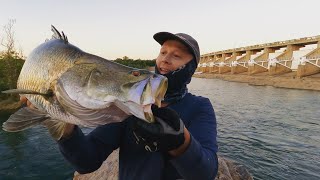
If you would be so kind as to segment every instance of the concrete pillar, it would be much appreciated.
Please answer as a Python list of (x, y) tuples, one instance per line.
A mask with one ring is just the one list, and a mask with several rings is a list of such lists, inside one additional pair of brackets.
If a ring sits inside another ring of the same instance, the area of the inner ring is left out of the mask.
[(215, 55), (210, 55), (209, 57), (209, 61), (207, 62), (214, 62), (215, 60)]
[(231, 67), (229, 66), (222, 66), (224, 67), (219, 67), (219, 74), (228, 73), (226, 72), (231, 72)]
[(253, 64), (253, 65), (248, 67), (248, 75), (251, 75), (260, 73), (264, 72), (268, 72), (268, 69), (265, 67), (257, 64)]
[(220, 57), (217, 62), (224, 62), (226, 58), (226, 54), (224, 53), (220, 55)]
[(199, 63), (203, 63), (205, 58), (206, 57), (202, 56), (201, 55)]
[(298, 65), (297, 73), (297, 77), (301, 78), (302, 77), (311, 75), (315, 74), (320, 73), (320, 68), (315, 65), (314, 65), (310, 63), (306, 62), (306, 64), (304, 65)]
[(219, 67), (217, 65), (214, 65), (212, 68), (211, 66), (210, 73), (218, 73), (219, 71)]
[(320, 47), (318, 48), (317, 48), (311, 52), (306, 55), (306, 58), (309, 59), (315, 59), (320, 57)]
[(256, 57), (254, 60), (257, 61), (265, 61), (269, 59), (269, 54), (272, 53), (273, 53), (278, 49), (280, 48), (275, 49), (277, 48), (275, 48), (265, 47), (262, 54), (261, 55)]
[(216, 62), (217, 60), (217, 55), (214, 55), (213, 58), (213, 62)]
[(254, 51), (250, 50), (246, 50), (246, 54), (243, 58), (243, 60), (242, 58), (243, 62), (248, 62), (250, 59), (251, 55), (255, 54)]
[(222, 56), (221, 60), (218, 62), (225, 62), (226, 64), (226, 60), (228, 60), (232, 55), (232, 53), (223, 53)]
[(269, 75), (278, 75), (287, 73), (292, 72), (292, 70), (286, 66), (285, 66), (280, 63), (276, 63), (275, 66), (270, 66), (269, 71)]
[(245, 72), (248, 72), (248, 68), (242, 65), (237, 64), (239, 65), (235, 66), (232, 66), (231, 69), (231, 74), (237, 74)]
[(236, 60), (237, 56), (241, 55), (241, 53), (239, 52), (234, 51), (234, 53), (233, 51), (231, 57), (225, 60), (226, 63), (231, 63), (231, 62)]
[(295, 45), (289, 44), (286, 49), (285, 52), (284, 52), (275, 58), (278, 60), (291, 60), (293, 56), (293, 51), (296, 51), (305, 46), (303, 45)]

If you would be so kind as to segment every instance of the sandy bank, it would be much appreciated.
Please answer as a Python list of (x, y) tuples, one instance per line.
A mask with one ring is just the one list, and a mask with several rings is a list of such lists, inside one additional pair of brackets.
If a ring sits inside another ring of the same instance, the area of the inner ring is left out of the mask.
[(262, 73), (255, 75), (247, 75), (247, 73), (237, 74), (232, 74), (228, 73), (224, 74), (215, 74), (207, 73), (197, 74), (193, 76), (196, 77), (201, 78), (216, 79), (220, 79), (228, 81), (247, 83), (251, 85), (264, 86), (270, 86), (282, 88), (298, 89), (311, 90), (315, 90), (320, 91), (320, 74), (317, 74), (312, 76), (304, 77), (300, 79), (295, 77), (296, 72), (288, 73), (283, 75), (273, 76), (269, 76), (267, 71), (266, 73)]

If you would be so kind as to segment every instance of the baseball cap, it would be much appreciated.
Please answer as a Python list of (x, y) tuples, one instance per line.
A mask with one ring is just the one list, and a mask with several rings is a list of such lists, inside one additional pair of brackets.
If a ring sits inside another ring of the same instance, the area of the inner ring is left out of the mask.
[(194, 56), (198, 65), (199, 62), (200, 60), (200, 53), (199, 46), (196, 40), (191, 36), (187, 34), (183, 33), (178, 33), (174, 34), (169, 32), (159, 32), (155, 34), (154, 34), (153, 38), (161, 45), (163, 45), (164, 42), (168, 40), (177, 40), (184, 44)]

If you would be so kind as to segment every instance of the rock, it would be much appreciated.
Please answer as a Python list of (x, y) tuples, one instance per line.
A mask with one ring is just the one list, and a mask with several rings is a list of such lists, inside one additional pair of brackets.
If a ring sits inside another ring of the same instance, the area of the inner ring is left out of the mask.
[(118, 161), (119, 152), (120, 151), (116, 150), (111, 154), (110, 154), (108, 158), (104, 162), (99, 169), (91, 173), (85, 174), (80, 174), (77, 172), (74, 173), (74, 177), (73, 180), (118, 180), (118, 169), (119, 159)]
[(216, 176), (215, 180), (253, 180), (253, 178), (248, 171), (243, 165), (238, 164), (235, 162), (226, 158), (219, 156), (218, 155), (219, 167), (217, 177)]
[[(118, 166), (119, 162), (118, 157), (119, 153), (117, 149), (116, 151), (114, 151), (102, 165), (99, 169), (91, 173), (87, 174), (80, 174), (77, 172), (74, 173), (74, 180), (117, 180), (118, 178)], [(252, 176), (250, 174), (244, 166), (238, 164), (233, 161), (220, 156), (218, 157), (219, 161), (219, 168), (217, 176), (214, 180), (253, 180)]]

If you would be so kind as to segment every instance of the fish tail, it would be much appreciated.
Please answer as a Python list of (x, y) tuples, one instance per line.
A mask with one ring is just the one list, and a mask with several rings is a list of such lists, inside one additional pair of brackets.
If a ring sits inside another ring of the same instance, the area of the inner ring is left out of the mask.
[(12, 114), (6, 122), (4, 122), (2, 126), (3, 130), (7, 131), (8, 132), (15, 132), (22, 131), (31, 127), (35, 126), (39, 124), (45, 120), (50, 118), (47, 113), (45, 113), (39, 110), (30, 108), (29, 107), (25, 107)]
[(67, 123), (57, 120), (53, 119), (45, 112), (40, 111), (40, 110), (27, 107), (25, 107), (12, 114), (7, 121), (3, 123), (2, 127), (4, 131), (11, 132), (15, 132), (22, 131), (37, 125), (41, 124), (47, 127), (49, 132), (54, 139), (59, 140), (62, 136), (64, 133)]

